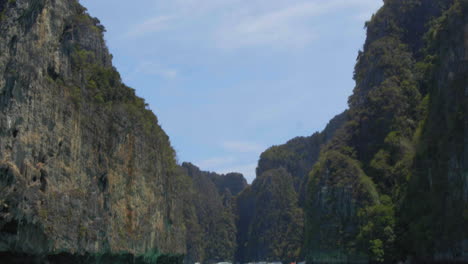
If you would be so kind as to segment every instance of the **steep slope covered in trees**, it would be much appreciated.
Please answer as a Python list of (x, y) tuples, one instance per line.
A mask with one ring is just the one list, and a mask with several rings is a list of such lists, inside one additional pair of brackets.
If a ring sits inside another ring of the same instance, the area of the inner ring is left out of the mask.
[(306, 228), (306, 244), (305, 249), (309, 261), (321, 262), (340, 261), (393, 261), (411, 256), (426, 261), (439, 261), (467, 260), (467, 249), (466, 186), (467, 176), (464, 164), (465, 155), (466, 99), (466, 33), (465, 28), (466, 1), (388, 1), (367, 24), (368, 36), (363, 51), (359, 55), (355, 71), (356, 88), (349, 101), (349, 120), (338, 132), (331, 142), (323, 149), (318, 162), (310, 174), (307, 193)]

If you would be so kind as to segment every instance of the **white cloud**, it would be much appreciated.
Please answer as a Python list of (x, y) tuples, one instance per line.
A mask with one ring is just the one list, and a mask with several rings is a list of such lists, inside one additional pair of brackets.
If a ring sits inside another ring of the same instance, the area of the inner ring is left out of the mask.
[(266, 149), (262, 146), (256, 143), (251, 142), (235, 141), (226, 141), (221, 144), (224, 149), (231, 152), (244, 153), (259, 153)]
[(158, 16), (146, 20), (130, 29), (125, 35), (127, 37), (138, 37), (152, 33), (158, 32), (167, 29), (169, 24), (174, 18), (171, 16)]
[(212, 170), (217, 168), (226, 166), (231, 164), (236, 161), (235, 160), (233, 157), (215, 157), (217, 158), (212, 158), (200, 161), (195, 163), (195, 165), (199, 167), (203, 170)]

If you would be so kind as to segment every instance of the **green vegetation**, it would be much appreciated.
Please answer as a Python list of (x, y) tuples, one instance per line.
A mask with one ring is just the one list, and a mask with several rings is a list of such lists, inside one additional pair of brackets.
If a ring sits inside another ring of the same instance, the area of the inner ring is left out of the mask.
[(391, 259), (395, 256), (394, 248), (394, 244), (396, 240), (395, 227), (395, 209), (390, 197), (385, 195), (380, 198), (380, 203), (360, 209), (357, 213), (361, 223), (365, 223), (360, 228), (357, 240), (360, 248), (368, 250), (367, 254), (369, 255), (371, 260), (378, 262), (382, 262), (386, 259)]

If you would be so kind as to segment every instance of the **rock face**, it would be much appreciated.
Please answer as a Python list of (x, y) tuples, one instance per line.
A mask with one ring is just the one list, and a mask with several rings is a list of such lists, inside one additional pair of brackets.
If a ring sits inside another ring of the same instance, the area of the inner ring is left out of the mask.
[(0, 0), (0, 240), (0, 251), (45, 255), (66, 252), (74, 254), (111, 252), (126, 252), (136, 255), (152, 252), (184, 253), (186, 245), (182, 209), (174, 152), (165, 133), (158, 125), (156, 117), (146, 108), (143, 100), (121, 82), (119, 75), (112, 66), (111, 59), (102, 36), (103, 28), (97, 19), (89, 17), (76, 0)]
[(449, 260), (468, 261), (468, 118), (468, 99), (466, 91), (468, 84), (468, 47), (467, 43), (468, 13), (468, 1), (458, 1), (442, 16), (437, 20), (437, 27), (432, 32), (432, 42), (431, 53), (439, 59), (434, 65), (434, 73), (430, 78), (431, 85), (429, 89), (430, 97), (421, 128), (420, 138), (418, 142), (413, 175), (408, 188), (408, 195), (405, 199), (403, 225), (408, 228), (407, 238), (412, 240), (419, 239), (421, 243), (405, 244), (405, 248), (409, 248), (424, 260), (433, 259), (442, 261)]

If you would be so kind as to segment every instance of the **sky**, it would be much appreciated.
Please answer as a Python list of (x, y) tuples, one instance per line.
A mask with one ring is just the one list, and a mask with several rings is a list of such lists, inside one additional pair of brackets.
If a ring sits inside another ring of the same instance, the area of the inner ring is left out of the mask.
[(365, 38), (364, 24), (382, 4), (381, 0), (143, 0), (136, 1), (119, 0), (80, 0), (92, 16), (98, 17), (106, 28), (105, 38), (113, 57), (113, 62), (127, 85), (135, 89), (138, 95), (144, 98), (158, 118), (160, 124), (169, 136), (177, 154), (178, 162), (189, 161), (205, 170), (221, 173), (240, 172), (251, 182), (255, 177), (255, 170), (260, 154), (271, 146), (282, 144), (297, 136), (308, 136), (323, 129), (330, 119), (347, 108), (347, 100), (355, 85), (352, 77), (358, 51), (362, 48)]

